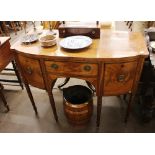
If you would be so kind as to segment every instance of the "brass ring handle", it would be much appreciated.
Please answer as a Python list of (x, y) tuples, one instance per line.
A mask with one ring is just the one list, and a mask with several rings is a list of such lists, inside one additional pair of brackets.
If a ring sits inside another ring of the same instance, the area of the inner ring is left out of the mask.
[(56, 69), (58, 69), (58, 65), (57, 64), (53, 64), (52, 63), (51, 68)]
[(95, 31), (92, 31), (92, 34), (95, 34)]
[(125, 79), (125, 75), (124, 74), (120, 74), (117, 78), (118, 83), (119, 82), (123, 82)]
[(32, 70), (31, 67), (27, 67), (26, 71), (28, 74), (32, 74)]
[(90, 71), (91, 70), (91, 66), (87, 65), (85, 66), (84, 67), (85, 72), (86, 71)]

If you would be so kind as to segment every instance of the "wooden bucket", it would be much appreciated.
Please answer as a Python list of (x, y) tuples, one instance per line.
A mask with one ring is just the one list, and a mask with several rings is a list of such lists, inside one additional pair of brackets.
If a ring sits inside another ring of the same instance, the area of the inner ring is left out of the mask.
[(64, 89), (63, 91), (64, 97), (64, 112), (67, 118), (68, 122), (72, 124), (73, 125), (83, 125), (89, 122), (90, 119), (93, 111), (93, 104), (92, 93), (90, 89), (84, 86), (76, 85)]

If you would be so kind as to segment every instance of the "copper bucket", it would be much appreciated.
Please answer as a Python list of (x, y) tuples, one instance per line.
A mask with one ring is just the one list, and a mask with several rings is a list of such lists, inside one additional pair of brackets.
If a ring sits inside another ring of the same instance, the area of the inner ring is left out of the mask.
[(93, 98), (92, 100), (93, 95), (92, 91), (88, 88), (84, 86), (78, 85), (74, 85), (63, 89), (64, 103), (64, 112), (67, 118), (68, 122), (74, 125), (83, 125), (89, 122), (90, 119), (93, 111)]

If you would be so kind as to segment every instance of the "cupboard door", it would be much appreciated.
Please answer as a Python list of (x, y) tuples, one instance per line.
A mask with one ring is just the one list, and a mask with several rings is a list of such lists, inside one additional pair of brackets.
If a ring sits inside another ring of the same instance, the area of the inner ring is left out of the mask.
[(133, 90), (132, 89), (136, 72), (137, 66), (137, 61), (133, 61), (131, 62), (119, 63), (105, 64), (105, 74), (104, 85), (103, 92), (104, 90), (104, 95), (116, 95), (128, 93)]
[(28, 83), (29, 84), (36, 87), (43, 89), (45, 88), (45, 86), (42, 73), (41, 70), (39, 60), (28, 58), (30, 57), (25, 57), (21, 55), (19, 55), (18, 58), (20, 65), (20, 67), (22, 71), (23, 75)]

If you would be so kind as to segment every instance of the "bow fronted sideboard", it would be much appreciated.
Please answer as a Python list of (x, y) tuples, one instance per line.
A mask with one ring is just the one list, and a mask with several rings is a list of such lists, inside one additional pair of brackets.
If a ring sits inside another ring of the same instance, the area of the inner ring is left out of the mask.
[(20, 70), (26, 87), (34, 109), (37, 115), (38, 114), (29, 86), (30, 85), (43, 89), (47, 90), (54, 115), (56, 120), (58, 120), (56, 109), (56, 104), (53, 97), (52, 89), (57, 78), (64, 77), (73, 77), (85, 80), (89, 82), (94, 86), (96, 90), (97, 102), (97, 127), (100, 123), (100, 118), (102, 106), (102, 96), (111, 96), (125, 94), (130, 94), (130, 97), (125, 118), (126, 122), (130, 111), (132, 101), (137, 88), (143, 65), (145, 58), (149, 55), (144, 38), (141, 33), (136, 33), (119, 31), (101, 30), (100, 39), (93, 39), (93, 43), (87, 48), (79, 50), (69, 51), (60, 47), (59, 43), (61, 39), (57, 35), (57, 45), (52, 47), (48, 48), (41, 47), (39, 42), (27, 45), (23, 45), (20, 41), (16, 42), (12, 47), (18, 66)]

